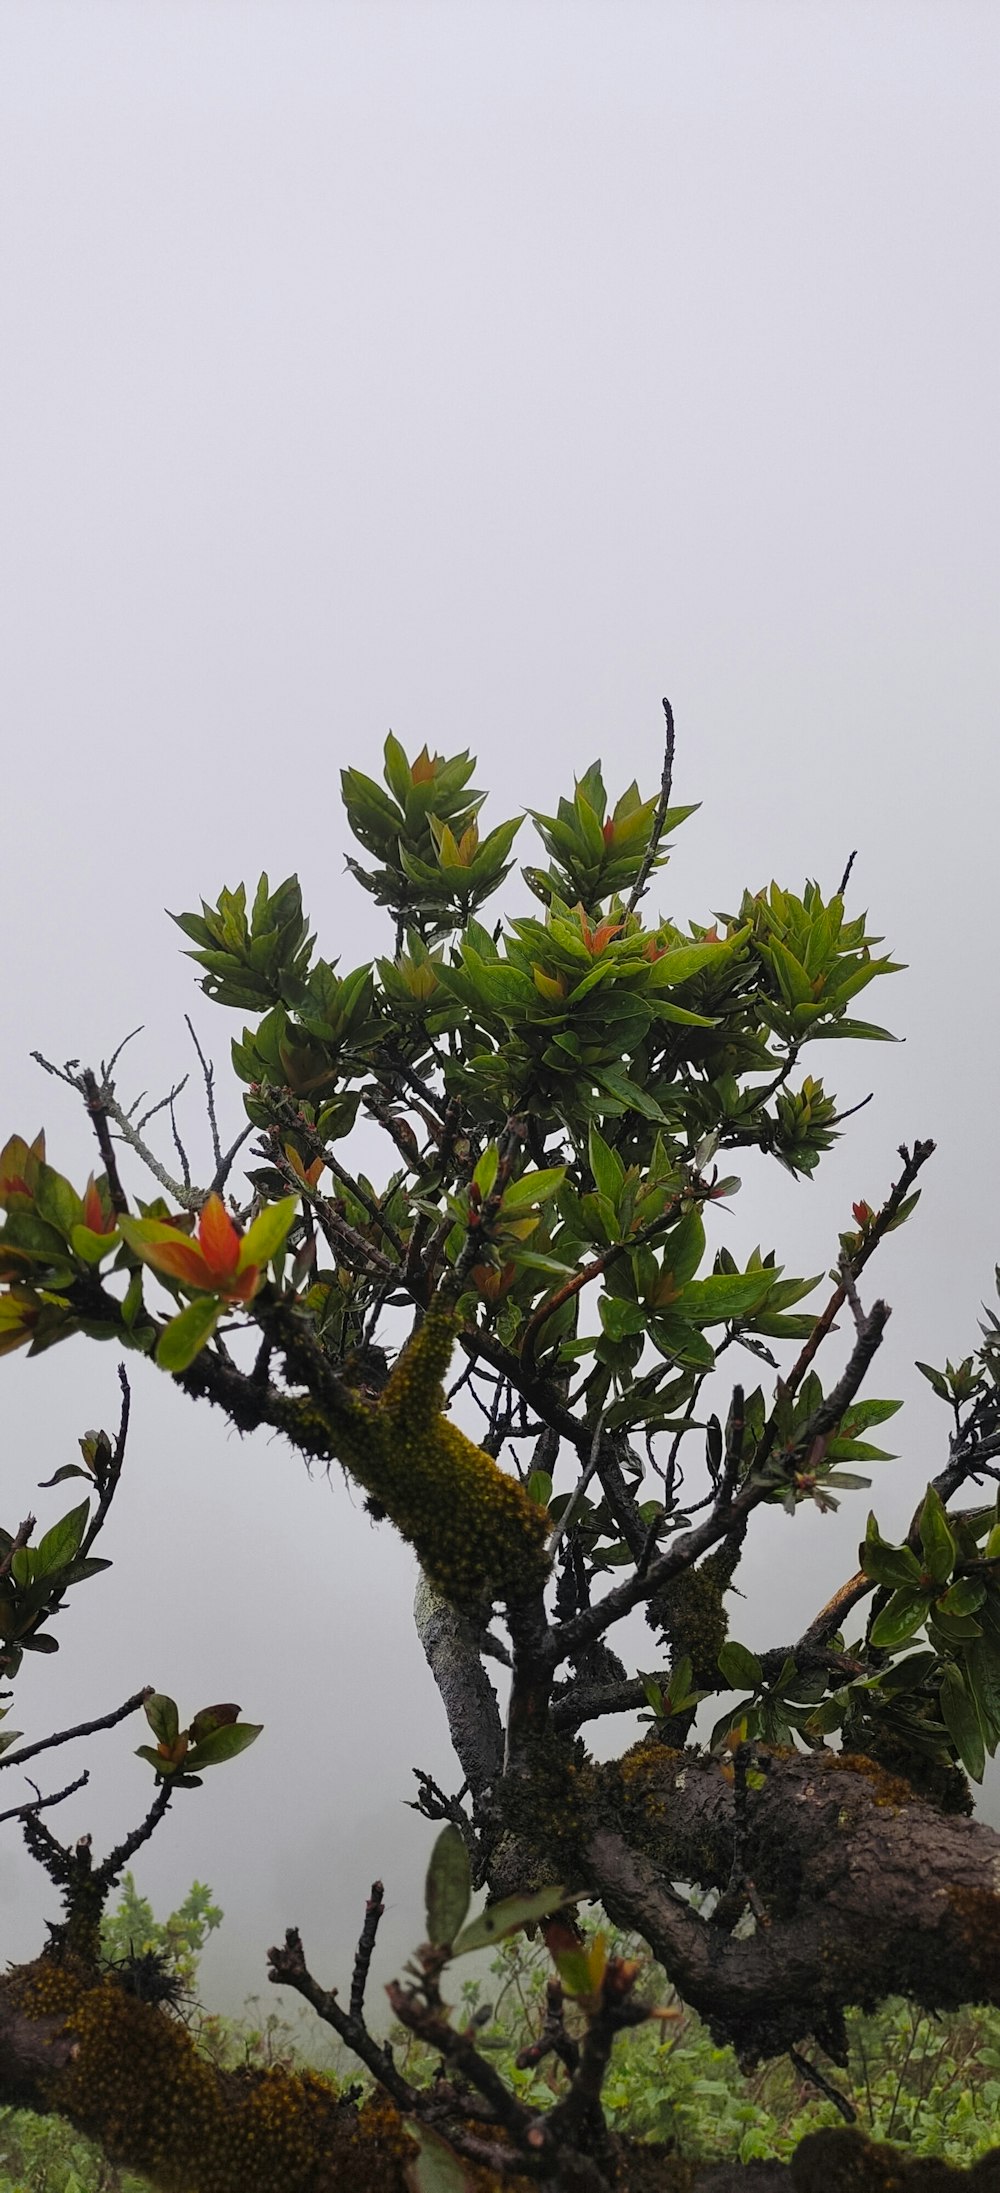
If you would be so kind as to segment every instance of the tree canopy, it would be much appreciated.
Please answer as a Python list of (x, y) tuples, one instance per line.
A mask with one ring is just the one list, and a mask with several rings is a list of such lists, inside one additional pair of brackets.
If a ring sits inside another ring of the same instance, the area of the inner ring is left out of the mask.
[[(299, 1991), (356, 2057), (368, 2086), (344, 2091), (282, 2065), (237, 2075), (200, 2056), (169, 1995), (102, 1947), (101, 1916), (125, 1866), (174, 1806), (262, 1733), (234, 1702), (181, 1710), (169, 1695), (139, 1692), (86, 1725), (27, 1743), (0, 1731), (2, 1769), (145, 1712), (151, 1808), (106, 1857), (60, 1843), (47, 1817), (80, 1778), (7, 1809), (62, 1901), (41, 1954), (0, 1983), (0, 2100), (59, 2114), (166, 2191), (546, 2187), (554, 2193), (689, 2184), (677, 2158), (615, 2138), (600, 2103), (616, 2034), (658, 2015), (641, 1963), (581, 1919), (589, 1907), (646, 1944), (685, 2000), (746, 2065), (784, 2052), (844, 2116), (845, 2012), (903, 1993), (928, 2010), (1000, 2001), (1000, 1838), (971, 1816), (972, 1792), (1000, 1738), (1000, 1321), (992, 1311), (963, 1363), (920, 1367), (944, 1409), (940, 1467), (898, 1543), (867, 1516), (855, 1574), (837, 1581), (801, 1636), (750, 1651), (729, 1597), (757, 1509), (836, 1509), (891, 1459), (873, 1437), (900, 1405), (868, 1391), (890, 1307), (869, 1293), (869, 1267), (886, 1235), (911, 1217), (931, 1142), (900, 1148), (880, 1198), (855, 1202), (818, 1275), (788, 1273), (768, 1246), (739, 1261), (724, 1240), (746, 1153), (808, 1179), (847, 1118), (803, 1056), (813, 1042), (884, 1040), (856, 1001), (897, 966), (849, 903), (851, 863), (835, 888), (745, 888), (706, 927), (652, 914), (674, 834), (694, 810), (672, 803), (674, 725), (668, 704), (660, 790), (610, 789), (594, 762), (550, 813), (529, 811), (542, 854), (511, 885), (519, 911), (495, 916), (524, 816), (481, 831), (471, 756), (408, 755), (390, 734), (381, 785), (352, 767), (341, 774), (353, 877), (379, 910), (386, 951), (348, 971), (317, 953), (297, 879), (232, 888), (175, 917), (208, 998), (241, 1017), (231, 1056), (248, 1123), (228, 1148), (218, 1134), (215, 1072), (199, 1043), (213, 1171), (197, 1184), (179, 1135), (168, 1167), (120, 1086), (125, 1065), (41, 1062), (83, 1101), (95, 1132), (95, 1173), (78, 1187), (51, 1163), (44, 1136), (11, 1135), (0, 1157), (0, 1350), (41, 1354), (74, 1335), (111, 1341), (123, 1355), (118, 1433), (90, 1433), (50, 1485), (74, 1478), (74, 1504), (37, 1537), (34, 1516), (0, 1535), (0, 1663), (9, 1692), (26, 1653), (54, 1652), (66, 1597), (108, 1564), (94, 1549), (123, 1478), (137, 1356), (244, 1432), (268, 1426), (302, 1456), (342, 1466), (363, 1491), (370, 1518), (408, 1541), (421, 1565), (414, 1629), (439, 1689), (457, 1762), (453, 1789), (421, 1776), (417, 1808), (437, 1825), (420, 1949), (388, 1994), (395, 2019), (434, 2052), (435, 2075), (414, 2084), (367, 2021), (366, 1990), (383, 1889), (372, 1884), (347, 1995), (314, 1976), (296, 1930), (270, 1952), (271, 1977)], [(528, 2045), (559, 2068), (548, 2109), (524, 2101), (450, 2004), (453, 1960), (525, 1927), (541, 1930), (553, 1960), (544, 2028)], [(883, 2184), (887, 2165), (846, 2131), (802, 2144), (799, 2180)], [(595, 1757), (587, 1732), (640, 1711), (644, 1733), (616, 1756)]]

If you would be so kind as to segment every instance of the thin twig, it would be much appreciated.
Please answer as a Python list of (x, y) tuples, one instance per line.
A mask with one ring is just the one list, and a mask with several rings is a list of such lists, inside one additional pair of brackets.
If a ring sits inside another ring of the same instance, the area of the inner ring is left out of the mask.
[(206, 1059), (190, 1016), (185, 1013), (184, 1018), (195, 1048), (202, 1071), (206, 1096), (206, 1107), (212, 1143), (214, 1165), (217, 1171), (222, 1161), (222, 1148), (218, 1128), (214, 1097), (214, 1064)]
[[(44, 1797), (39, 1794), (33, 1799), (0, 1813), (0, 1823), (15, 1818), (26, 1820), (35, 1818), (41, 1810), (59, 1804), (66, 1798), (89, 1783), (89, 1770), (84, 1770), (82, 1774), (59, 1791)], [(31, 1782), (31, 1786), (37, 1790), (37, 1785)]]
[[(729, 1504), (718, 1503), (701, 1524), (681, 1535), (649, 1568), (644, 1576), (634, 1575), (609, 1591), (600, 1603), (583, 1610), (567, 1622), (549, 1629), (540, 1649), (551, 1667), (593, 1642), (634, 1607), (688, 1569), (721, 1538), (727, 1537), (761, 1501), (771, 1496), (780, 1478), (762, 1473), (752, 1477)], [(809, 1454), (818, 1439), (833, 1430), (858, 1390), (881, 1340), (890, 1312), (886, 1303), (876, 1302), (857, 1340), (843, 1375), (800, 1432), (793, 1447), (781, 1458), (783, 1472), (791, 1472), (800, 1455)]]
[(350, 1997), (350, 2015), (364, 2024), (364, 2002), (369, 1970), (379, 1924), (384, 1913), (384, 1883), (380, 1880), (374, 1880), (365, 1908), (364, 1921), (355, 1956)]
[(211, 1183), (210, 1192), (221, 1196), (236, 1157), (254, 1129), (254, 1124), (250, 1123), (241, 1130), (228, 1150), (221, 1157)]
[(857, 847), (850, 852), (839, 886), (837, 895), (842, 898), (846, 891), (857, 855)]
[(550, 1562), (554, 1560), (559, 1544), (573, 1524), (588, 1486), (598, 1469), (607, 1408), (601, 1411), (595, 1424), (589, 1457), (566, 1506), (551, 1532), (546, 1549)]
[(419, 2094), (397, 2070), (389, 2046), (376, 2042), (362, 2021), (343, 2009), (337, 2001), (335, 1991), (322, 1990), (308, 1969), (298, 1928), (286, 1930), (284, 1945), (268, 1950), (268, 1977), (276, 1984), (290, 1987), (304, 1997), (323, 2022), (328, 2023), (383, 2087), (405, 2117), (418, 2114)]
[(174, 1144), (181, 1166), (182, 1178), (186, 1189), (191, 1187), (191, 1171), (186, 1149), (181, 1136), (177, 1122), (175, 1106), (175, 1097), (186, 1084), (188, 1077), (185, 1076), (183, 1081), (176, 1090), (171, 1091), (169, 1101), (169, 1113)]
[(100, 1889), (111, 1889), (130, 1858), (150, 1838), (168, 1810), (173, 1792), (170, 1779), (165, 1778), (158, 1789), (151, 1806), (143, 1821), (123, 1839), (122, 1843), (114, 1848), (95, 1871), (94, 1878)]
[(613, 1243), (564, 1282), (533, 1311), (524, 1328), (520, 1345), (520, 1358), (530, 1375), (536, 1368), (535, 1349), (538, 1333), (547, 1321), (593, 1279), (601, 1275), (613, 1262), (658, 1238), (674, 1224), (691, 1192), (686, 1190), (672, 1198), (664, 1211), (645, 1228), (637, 1228), (624, 1239)]
[(14, 1555), (28, 1543), (37, 1519), (30, 1514), (20, 1524), (0, 1562), (0, 1580), (10, 1572)]
[(113, 1120), (119, 1131), (121, 1139), (130, 1146), (146, 1168), (166, 1191), (183, 1209), (198, 1212), (205, 1201), (204, 1191), (175, 1180), (147, 1146), (109, 1088), (106, 1084), (100, 1092), (101, 1111)]
[[(134, 1123), (137, 1130), (141, 1132), (151, 1119), (170, 1106), (187, 1084), (189, 1076), (185, 1075), (179, 1083), (175, 1085)], [(135, 1104), (129, 1110), (129, 1117), (139, 1106)]]
[(108, 1714), (51, 1735), (24, 1746), (19, 1750), (5, 1753), (0, 1759), (0, 1768), (19, 1765), (43, 1752), (75, 1739), (85, 1737), (115, 1726), (136, 1711), (153, 1693), (152, 1686), (146, 1686)]
[(81, 1088), (87, 1108), (94, 1126), (107, 1179), (111, 1205), (117, 1216), (128, 1210), (127, 1198), (121, 1182), (108, 1123), (110, 1084), (105, 1080), (99, 1088), (92, 1069), (85, 1069), (77, 1086)]
[(644, 893), (649, 875), (653, 867), (669, 806), (673, 772), (675, 733), (673, 712), (669, 698), (663, 697), (662, 704), (665, 721), (664, 759), (659, 797), (653, 819), (649, 841), (626, 907), (627, 915), (632, 914)]
[(814, 2087), (834, 2105), (845, 2122), (850, 2125), (857, 2123), (857, 2111), (851, 2102), (812, 2064), (793, 2046), (788, 2052), (790, 2060), (801, 2078)]
[(118, 1431), (111, 1459), (99, 1489), (98, 1504), (81, 1546), (81, 1555), (86, 1557), (102, 1528), (116, 1493), (125, 1456), (130, 1418), (131, 1398), (130, 1384), (124, 1364), (118, 1364), (118, 1377), (122, 1395), (122, 1403)]
[[(841, 1280), (813, 1328), (790, 1372), (779, 1382), (778, 1397), (754, 1453), (753, 1466), (758, 1470), (768, 1458), (777, 1434), (780, 1400), (794, 1395), (823, 1342), (833, 1328), (835, 1319), (847, 1299), (846, 1287)], [(922, 1167), (934, 1153), (933, 1141), (917, 1141), (911, 1151), (901, 1145), (899, 1154), (903, 1160), (903, 1169), (881, 1209), (871, 1220), (856, 1251), (850, 1259), (850, 1276), (855, 1282), (896, 1217), (903, 1201)]]
[(376, 1198), (332, 1155), (329, 1145), (304, 1118), (290, 1099), (272, 1094), (268, 1105), (275, 1125), (295, 1134), (305, 1145), (312, 1160), (320, 1159), (338, 1181), (361, 1206), (402, 1260), (405, 1254), (405, 1246), (396, 1228), (383, 1212)]

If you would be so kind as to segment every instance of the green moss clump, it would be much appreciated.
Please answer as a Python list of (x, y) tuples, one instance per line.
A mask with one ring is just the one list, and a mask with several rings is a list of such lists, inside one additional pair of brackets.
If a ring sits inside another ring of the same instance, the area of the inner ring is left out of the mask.
[(338, 1458), (413, 1547), (432, 1585), (455, 1604), (471, 1610), (494, 1598), (512, 1604), (541, 1588), (547, 1573), (545, 1516), (523, 1488), (444, 1414), (443, 1379), (453, 1352), (456, 1324), (453, 1308), (438, 1299), (402, 1353), (379, 1399), (369, 1401), (346, 1389), (337, 1401), (295, 1400), (287, 1406), (289, 1432), (306, 1450)]

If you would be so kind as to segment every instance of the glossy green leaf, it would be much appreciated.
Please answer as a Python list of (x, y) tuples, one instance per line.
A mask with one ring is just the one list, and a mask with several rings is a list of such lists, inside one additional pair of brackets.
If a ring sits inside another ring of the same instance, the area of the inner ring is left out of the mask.
[(896, 1590), (873, 1624), (871, 1635), (872, 1644), (879, 1649), (893, 1650), (920, 1629), (926, 1620), (932, 1603), (932, 1595), (929, 1591), (904, 1588)]

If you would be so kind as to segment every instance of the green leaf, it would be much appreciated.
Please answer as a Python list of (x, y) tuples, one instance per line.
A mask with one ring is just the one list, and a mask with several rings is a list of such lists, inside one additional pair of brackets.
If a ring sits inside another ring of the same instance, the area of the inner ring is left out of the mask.
[(209, 1766), (226, 1761), (242, 1752), (254, 1742), (262, 1731), (262, 1725), (231, 1723), (216, 1727), (190, 1749), (184, 1762), (184, 1769), (200, 1773)]
[(242, 1272), (253, 1266), (259, 1268), (265, 1267), (282, 1248), (295, 1218), (299, 1200), (297, 1195), (291, 1195), (274, 1204), (268, 1204), (253, 1221), (241, 1243), (238, 1270)]
[(89, 1516), (89, 1501), (84, 1501), (46, 1532), (33, 1553), (33, 1578), (40, 1579), (68, 1566), (73, 1560), (79, 1548)]
[(170, 1745), (175, 1744), (179, 1731), (179, 1717), (175, 1701), (165, 1694), (155, 1694), (145, 1701), (144, 1709), (147, 1720), (158, 1741)]
[(901, 1400), (885, 1400), (871, 1399), (857, 1401), (851, 1404), (841, 1421), (840, 1432), (842, 1436), (852, 1438), (865, 1429), (888, 1420), (902, 1408)]
[(864, 1573), (880, 1585), (905, 1590), (919, 1588), (921, 1571), (920, 1564), (912, 1550), (906, 1546), (895, 1547), (881, 1538), (874, 1514), (869, 1514), (866, 1538), (860, 1549), (860, 1562)]
[(427, 1873), (425, 1891), (427, 1936), (430, 1943), (443, 1947), (453, 1944), (463, 1925), (471, 1897), (471, 1873), (469, 1857), (464, 1839), (456, 1826), (450, 1823), (443, 1828), (433, 1847)]
[(79, 1223), (71, 1229), (69, 1240), (74, 1256), (91, 1267), (99, 1264), (103, 1258), (118, 1247), (121, 1237), (117, 1228), (113, 1232), (99, 1233)]
[(982, 1782), (985, 1763), (985, 1746), (979, 1718), (974, 1701), (970, 1696), (957, 1666), (952, 1662), (943, 1667), (939, 1694), (942, 1716), (963, 1766), (974, 1781)]
[(496, 1144), (490, 1144), (483, 1152), (477, 1163), (472, 1177), (484, 1200), (489, 1196), (493, 1188), (499, 1166), (499, 1151)]
[(553, 1480), (550, 1473), (542, 1469), (535, 1469), (529, 1477), (526, 1489), (530, 1499), (541, 1508), (546, 1509), (552, 1496)]
[(983, 1584), (971, 1578), (960, 1578), (953, 1583), (936, 1603), (935, 1618), (942, 1612), (950, 1616), (967, 1616), (975, 1613), (985, 1603), (986, 1589)]
[(698, 1325), (725, 1321), (745, 1315), (767, 1295), (771, 1282), (770, 1274), (765, 1270), (743, 1274), (718, 1274), (686, 1284), (672, 1306), (678, 1314)]
[(756, 1690), (763, 1681), (763, 1671), (760, 1661), (751, 1651), (734, 1640), (728, 1640), (719, 1651), (717, 1663), (720, 1671), (732, 1689)]
[(932, 1596), (931, 1592), (907, 1587), (895, 1590), (887, 1604), (875, 1620), (871, 1633), (871, 1642), (878, 1649), (895, 1649), (922, 1627), (930, 1611)]
[(473, 2180), (470, 2172), (459, 2157), (438, 2135), (425, 2125), (409, 2118), (403, 2120), (405, 2128), (418, 2145), (419, 2151), (417, 2157), (405, 2165), (403, 2175), (409, 2193), (471, 2193)]
[(631, 1110), (659, 1123), (665, 1123), (667, 1117), (658, 1103), (638, 1084), (631, 1079), (622, 1066), (606, 1066), (594, 1069), (593, 1080)]
[(213, 1295), (195, 1297), (164, 1329), (156, 1349), (156, 1359), (159, 1367), (173, 1374), (185, 1371), (210, 1338), (222, 1314), (223, 1306)]
[(604, 1139), (596, 1126), (592, 1124), (589, 1131), (588, 1150), (589, 1163), (597, 1194), (605, 1196), (612, 1206), (616, 1208), (626, 1172), (620, 1158)]
[(64, 1240), (69, 1240), (74, 1228), (83, 1222), (83, 1203), (69, 1182), (45, 1163), (39, 1166), (34, 1195), (34, 1205), (39, 1216), (57, 1229)]
[(641, 1306), (624, 1298), (605, 1294), (601, 1296), (598, 1307), (603, 1330), (609, 1339), (616, 1343), (644, 1332), (647, 1324), (647, 1314)]
[(919, 1519), (919, 1530), (926, 1568), (935, 1583), (941, 1584), (951, 1575), (957, 1555), (957, 1544), (950, 1527), (945, 1509), (933, 1485), (929, 1484)]
[(501, 1208), (505, 1217), (514, 1212), (527, 1210), (555, 1195), (562, 1186), (565, 1178), (566, 1170), (565, 1165), (529, 1172), (512, 1182), (504, 1191)]
[(589, 1893), (586, 1889), (568, 1889), (562, 1886), (554, 1885), (531, 1892), (503, 1899), (488, 1907), (465, 1927), (452, 1943), (452, 1954), (456, 1957), (491, 1944)]

